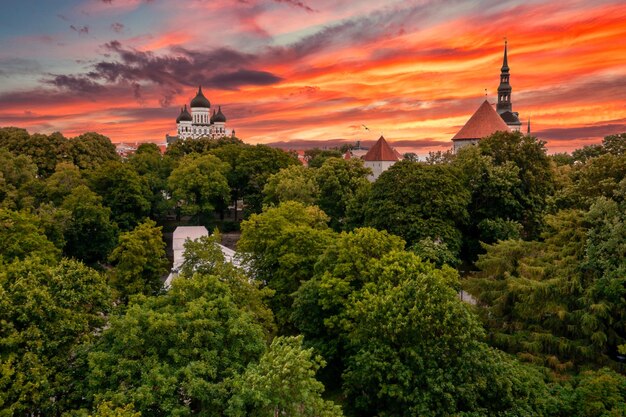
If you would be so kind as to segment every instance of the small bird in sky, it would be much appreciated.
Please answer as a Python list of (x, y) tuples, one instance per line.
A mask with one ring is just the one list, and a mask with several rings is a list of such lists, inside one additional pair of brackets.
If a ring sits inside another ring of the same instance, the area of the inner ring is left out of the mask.
[(369, 131), (370, 130), (366, 125), (362, 124), (362, 125), (365, 129)]

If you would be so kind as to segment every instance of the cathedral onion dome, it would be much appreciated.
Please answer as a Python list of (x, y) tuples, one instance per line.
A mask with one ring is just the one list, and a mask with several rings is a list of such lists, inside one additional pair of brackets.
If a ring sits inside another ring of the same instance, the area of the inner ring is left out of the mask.
[(213, 124), (214, 122), (214, 120), (216, 115), (216, 111), (214, 110), (212, 115), (210, 119), (210, 124)]
[(188, 111), (186, 106), (185, 104), (184, 108), (181, 108), (181, 112), (176, 121), (178, 123), (182, 121), (186, 121), (190, 122), (194, 120), (193, 119), (191, 115)]
[(210, 108), (210, 103), (208, 99), (203, 95), (201, 86), (199, 86), (199, 89), (196, 95), (192, 100), (191, 103), (191, 107), (194, 108)]
[(221, 109), (221, 105), (218, 109), (218, 112), (212, 118), (214, 123), (224, 123), (226, 122), (226, 118), (222, 112)]

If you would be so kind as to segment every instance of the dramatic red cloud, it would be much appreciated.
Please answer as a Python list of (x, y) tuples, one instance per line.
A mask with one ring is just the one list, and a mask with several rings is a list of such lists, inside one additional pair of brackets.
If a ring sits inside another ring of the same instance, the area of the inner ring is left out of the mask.
[[(163, 141), (166, 133), (174, 134), (178, 109), (192, 98), (199, 83), (214, 106), (221, 105), (228, 119), (227, 127), (236, 129), (238, 136), (251, 143), (279, 143), (288, 146), (317, 143), (323, 146), (330, 140), (375, 140), (381, 133), (403, 151), (425, 152), (450, 148), (450, 140), (486, 97), (493, 103), (499, 79), (504, 37), (508, 37), (513, 107), (525, 125), (530, 117), (534, 134), (547, 141), (550, 151), (566, 151), (600, 140), (604, 135), (626, 131), (626, 51), (623, 40), (626, 36), (626, 3), (534, 2), (484, 0), (473, 8), (462, 2), (444, 11), (436, 2), (407, 2), (380, 6), (375, 2), (334, 2), (246, 1), (234, 6), (231, 1), (189, 2), (175, 6), (168, 3), (114, 0), (75, 7), (104, 21), (108, 34), (97, 33), (97, 24), (76, 22), (97, 34), (90, 38), (74, 36), (75, 50), (96, 52), (71, 69), (40, 70), (36, 85), (0, 87), (0, 125), (17, 125), (33, 131), (59, 130), (70, 137), (92, 129), (119, 141)], [(139, 13), (144, 10), (159, 19), (159, 28), (135, 29), (123, 18), (125, 13)], [(110, 31), (113, 20), (123, 22), (124, 34)], [(20, 57), (19, 45), (12, 45), (11, 50)], [(34, 34), (28, 36), (30, 44), (37, 42)]]

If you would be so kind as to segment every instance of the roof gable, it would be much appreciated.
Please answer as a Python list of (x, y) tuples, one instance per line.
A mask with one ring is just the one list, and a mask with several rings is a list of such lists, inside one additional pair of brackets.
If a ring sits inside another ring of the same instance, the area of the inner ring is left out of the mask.
[(387, 142), (382, 135), (374, 146), (363, 156), (363, 160), (368, 161), (398, 161), (399, 159), (396, 152)]
[(491, 106), (486, 99), (466, 123), (452, 139), (453, 140), (468, 139), (480, 139), (490, 135), (498, 131), (509, 131), (509, 128), (492, 106)]

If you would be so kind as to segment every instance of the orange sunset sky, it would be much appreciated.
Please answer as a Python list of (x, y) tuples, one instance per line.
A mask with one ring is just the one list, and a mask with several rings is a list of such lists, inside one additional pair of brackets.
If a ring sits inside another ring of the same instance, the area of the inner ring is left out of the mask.
[(600, 141), (603, 136), (626, 131), (626, 3), (622, 1), (521, 1), (485, 0), (463, 1), (252, 0), (58, 0), (52, 1), (24, 0), (3, 6), (0, 23), (0, 126), (16, 126), (43, 133), (58, 131), (69, 137), (93, 130), (110, 137), (113, 142), (164, 141), (165, 133), (175, 134), (175, 120), (182, 105), (190, 101), (200, 83), (213, 106), (221, 105), (228, 124), (244, 141), (296, 148), (331, 145), (343, 141), (374, 141), (381, 133), (401, 151), (422, 153), (451, 148), (451, 138), (486, 98), (495, 103), (505, 36), (508, 40), (513, 109), (525, 125), (530, 117), (533, 134), (546, 141), (550, 152), (567, 151)]

